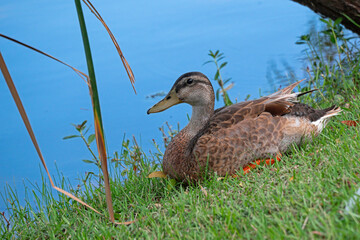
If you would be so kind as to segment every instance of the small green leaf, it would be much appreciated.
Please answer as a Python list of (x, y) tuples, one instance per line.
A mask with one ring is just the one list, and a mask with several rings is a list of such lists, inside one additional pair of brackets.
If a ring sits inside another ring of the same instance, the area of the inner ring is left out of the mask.
[(212, 63), (214, 61), (210, 60), (208, 61), (207, 61), (204, 63), (202, 64), (205, 65), (209, 63)]
[(93, 142), (95, 138), (95, 134), (91, 134), (88, 138), (88, 143), (89, 145)]
[(330, 36), (330, 40), (334, 45), (336, 41), (335, 42), (335, 38), (334, 35), (332, 35)]
[(220, 65), (220, 69), (221, 69), (226, 66), (228, 62), (225, 62)]
[(83, 121), (81, 124), (77, 125), (72, 124), (75, 126), (76, 130), (78, 130), (80, 133), (85, 127), (85, 123), (86, 125), (87, 120)]
[(334, 23), (334, 26), (339, 25), (342, 21), (343, 19), (340, 17), (336, 19)]
[(80, 127), (84, 127), (87, 122), (87, 120), (83, 121), (80, 125)]
[(305, 42), (303, 41), (298, 41), (296, 42), (295, 43), (295, 44), (300, 45), (305, 44)]
[(121, 215), (118, 213), (114, 213), (114, 218), (117, 219), (121, 219)]
[(319, 20), (327, 24), (328, 22), (328, 21), (322, 18)]
[(167, 190), (169, 190), (169, 191), (175, 188), (176, 184), (176, 180), (174, 179), (170, 179), (168, 182), (167, 186)]
[(233, 104), (228, 95), (225, 93), (225, 105), (228, 106), (232, 105)]
[(214, 79), (217, 80), (219, 79), (219, 73), (220, 75), (219, 70), (217, 70), (216, 75), (215, 73)]
[(121, 175), (122, 177), (126, 176), (127, 173), (127, 169), (123, 171), (122, 170)]
[(71, 136), (67, 136), (63, 137), (63, 140), (69, 139), (73, 138), (80, 137), (79, 135), (69, 135)]
[(88, 163), (95, 163), (95, 161), (89, 160), (82, 160), (83, 162)]
[(328, 28), (331, 28), (332, 26), (332, 20), (331, 19), (325, 20), (326, 19), (321, 19), (319, 20), (327, 24)]
[(300, 38), (300, 40), (305, 41), (310, 41), (310, 35), (308, 34), (304, 35), (303, 34)]

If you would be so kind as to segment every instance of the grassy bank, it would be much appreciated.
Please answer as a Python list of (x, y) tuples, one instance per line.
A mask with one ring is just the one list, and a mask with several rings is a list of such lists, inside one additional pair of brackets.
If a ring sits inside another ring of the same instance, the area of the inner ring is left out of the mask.
[[(322, 90), (302, 99), (316, 108), (327, 107), (333, 104), (340, 105), (344, 110), (341, 115), (333, 118), (322, 134), (311, 143), (306, 143), (300, 148), (294, 147), (272, 166), (261, 166), (241, 177), (220, 179), (216, 176), (197, 184), (190, 186), (175, 184), (170, 179), (148, 179), (148, 174), (157, 169), (153, 162), (161, 159), (161, 155), (147, 156), (136, 146), (132, 148), (125, 141), (123, 150), (118, 156), (114, 156), (113, 176), (110, 180), (116, 221), (135, 221), (129, 225), (114, 225), (108, 221), (107, 217), (102, 217), (66, 197), (53, 191), (45, 180), (41, 186), (32, 186), (26, 191), (30, 199), (36, 199), (21, 206), (14, 190), (10, 189), (4, 196), (9, 212), (4, 214), (1, 223), (1, 239), (124, 239), (128, 238), (161, 239), (228, 239), (237, 238), (256, 239), (279, 238), (310, 239), (314, 238), (337, 239), (356, 239), (359, 235), (360, 213), (359, 201), (352, 206), (348, 204), (360, 186), (360, 139), (358, 122), (350, 122), (351, 127), (341, 122), (359, 120), (360, 102), (357, 89), (359, 81), (359, 67), (358, 51), (344, 45), (349, 43), (338, 28), (340, 24), (331, 22), (324, 33), (328, 36), (332, 45), (336, 50), (331, 57), (322, 55), (321, 48), (309, 48), (309, 67), (306, 72), (309, 76), (307, 88), (317, 87)], [(71, 189), (65, 179), (58, 180), (58, 184), (84, 200), (92, 206), (106, 213), (106, 202), (105, 191), (97, 185), (98, 176), (89, 176), (83, 183)], [(300, 42), (312, 46), (311, 39), (304, 35)], [(116, 167), (116, 163), (124, 163), (127, 171), (120, 167)]]
[[(2, 239), (9, 239), (19, 236), (24, 239), (64, 239), (69, 238), (99, 239), (142, 238), (193, 238), (197, 239), (212, 238), (245, 238), (254, 239), (286, 237), (299, 239), (308, 238), (354, 239), (358, 237), (360, 220), (359, 204), (352, 209), (350, 213), (345, 212), (346, 203), (359, 187), (360, 159), (360, 142), (359, 127), (349, 127), (339, 121), (357, 118), (360, 111), (360, 98), (355, 98), (350, 106), (351, 111), (345, 111), (343, 115), (334, 119), (320, 137), (299, 149), (295, 148), (279, 162), (272, 166), (260, 167), (249, 174), (237, 179), (228, 178), (218, 181), (216, 176), (198, 185), (192, 186), (172, 186), (169, 180), (145, 178), (153, 170), (149, 167), (138, 176), (130, 174), (127, 180), (122, 184), (117, 178), (113, 179), (112, 186), (114, 205), (117, 220), (122, 221), (136, 220), (133, 224), (126, 226), (114, 226), (106, 219), (71, 202), (67, 197), (59, 195), (59, 201), (55, 201), (49, 186), (44, 185), (30, 194), (35, 194), (39, 198), (36, 205), (29, 203), (21, 207), (13, 202), (10, 220), (13, 226), (7, 231), (5, 222), (1, 225)], [(78, 194), (97, 209), (106, 209), (104, 192), (91, 185), (87, 185), (86, 189)], [(13, 197), (10, 201), (16, 201)]]

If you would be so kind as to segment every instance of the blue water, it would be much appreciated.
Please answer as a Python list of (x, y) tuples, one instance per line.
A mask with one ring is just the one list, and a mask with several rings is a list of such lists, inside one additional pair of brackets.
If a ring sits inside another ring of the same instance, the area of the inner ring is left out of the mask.
[[(84, 8), (93, 55), (103, 116), (103, 122), (110, 154), (120, 149), (124, 133), (130, 138), (134, 135), (144, 149), (152, 149), (152, 138), (161, 140), (161, 134), (157, 129), (167, 121), (174, 126), (179, 122), (181, 127), (187, 123), (186, 113), (192, 113), (189, 106), (179, 105), (159, 114), (147, 115), (146, 110), (160, 99), (150, 99), (145, 96), (161, 91), (167, 92), (179, 75), (189, 71), (200, 71), (212, 78), (216, 69), (210, 64), (203, 66), (204, 62), (208, 60), (207, 51), (220, 49), (225, 54), (228, 64), (222, 74), (233, 79), (235, 86), (229, 93), (231, 97), (242, 101), (249, 93), (253, 99), (258, 97), (260, 87), (263, 93), (271, 89), (266, 78), (266, 74), (270, 61), (286, 61), (300, 73), (303, 65), (300, 58), (302, 46), (294, 45), (299, 36), (307, 31), (309, 20), (317, 18), (313, 12), (289, 0), (246, 0), (238, 1), (232, 0), (136, 1), (124, 0), (92, 1), (115, 35), (136, 76), (136, 87), (138, 94), (134, 94), (121, 62), (110, 39), (102, 26), (88, 10)], [(24, 104), (50, 171), (55, 174), (55, 162), (63, 174), (73, 180), (93, 168), (81, 161), (91, 157), (80, 139), (62, 140), (64, 136), (76, 134), (71, 123), (79, 123), (85, 120), (92, 121), (90, 100), (87, 87), (81, 79), (69, 69), (45, 57), (6, 40), (0, 38), (0, 48)], [(30, 0), (24, 1), (2, 0), (0, 4), (0, 32), (36, 47), (86, 72), (86, 65), (75, 7), (73, 1), (53, 0)], [(6, 183), (16, 187), (20, 196), (23, 196), (23, 178), (35, 182), (40, 180), (39, 166), (40, 162), (5, 83), (1, 75), (0, 80), (0, 191), (2, 192)]]

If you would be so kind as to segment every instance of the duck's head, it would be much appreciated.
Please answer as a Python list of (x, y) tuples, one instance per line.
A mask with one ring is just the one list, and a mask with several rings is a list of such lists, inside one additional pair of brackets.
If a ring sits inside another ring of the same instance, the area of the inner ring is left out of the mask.
[(148, 114), (160, 112), (180, 103), (187, 103), (193, 106), (207, 106), (211, 105), (213, 109), (214, 101), (214, 91), (212, 86), (208, 78), (203, 74), (199, 72), (190, 72), (182, 75), (178, 78), (167, 95), (162, 100), (157, 103), (147, 111)]

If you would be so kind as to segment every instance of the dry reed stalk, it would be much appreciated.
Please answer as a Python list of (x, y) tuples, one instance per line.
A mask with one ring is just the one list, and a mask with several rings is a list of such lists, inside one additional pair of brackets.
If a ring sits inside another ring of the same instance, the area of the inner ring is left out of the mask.
[(38, 49), (29, 45), (19, 41), (15, 39), (0, 33), (0, 37), (2, 37), (6, 39), (14, 42), (18, 44), (28, 48), (39, 53), (48, 57), (70, 68), (78, 74), (86, 83), (90, 88), (89, 79), (89, 77), (84, 73), (68, 64)]
[(136, 90), (134, 85), (135, 81), (135, 78), (132, 70), (126, 59), (123, 54), (117, 41), (113, 34), (103, 19), (99, 13), (93, 5), (89, 0), (82, 0), (90, 10), (103, 25), (108, 33), (115, 46), (120, 57), (122, 61), (129, 78), (132, 85), (133, 89), (136, 95)]

